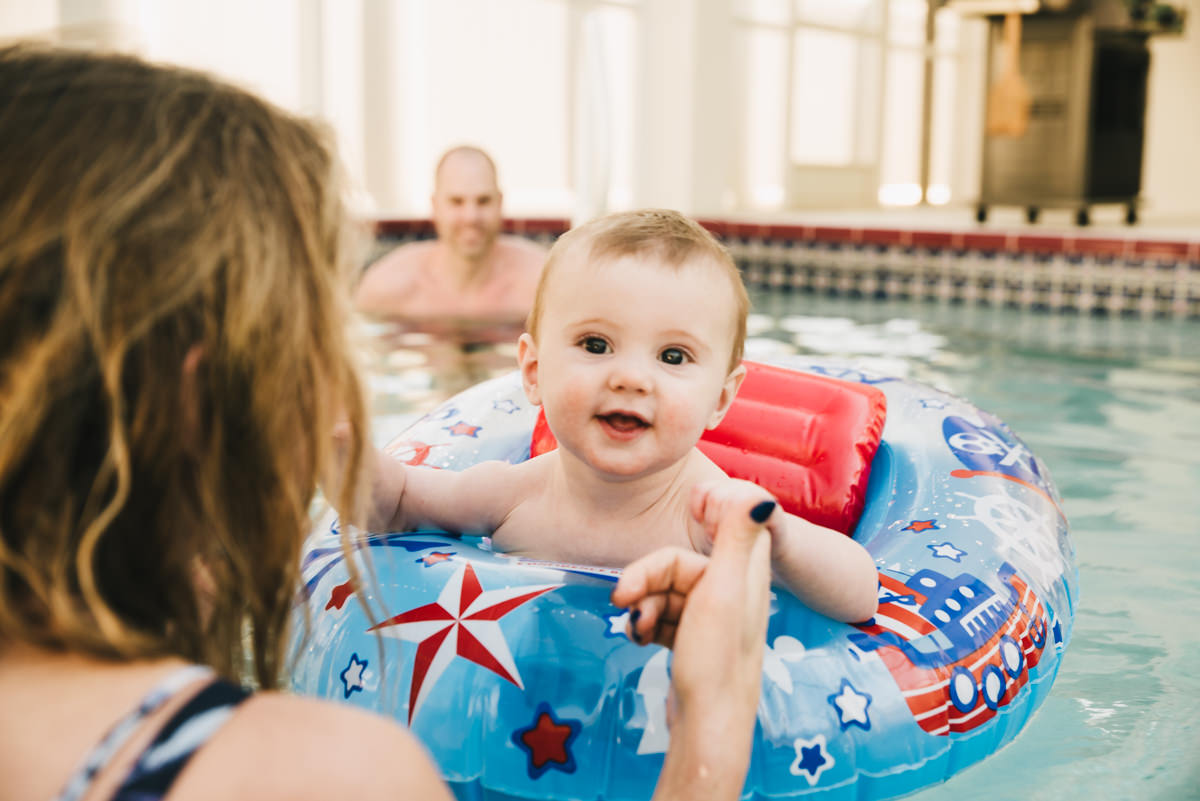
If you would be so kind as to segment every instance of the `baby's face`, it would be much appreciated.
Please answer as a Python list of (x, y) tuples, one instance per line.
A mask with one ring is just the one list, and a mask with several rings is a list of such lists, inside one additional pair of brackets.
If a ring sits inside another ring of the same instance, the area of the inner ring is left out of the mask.
[(547, 420), (562, 449), (600, 473), (617, 480), (632, 479), (669, 467), (688, 454), (705, 430), (719, 423), (741, 380), (741, 367), (730, 373), (729, 362), (736, 327), (734, 302), (728, 277), (707, 259), (676, 269), (661, 263), (656, 257), (638, 255), (591, 263), (579, 258), (559, 264), (547, 287), (538, 343), (523, 335), (519, 354), (529, 399), (543, 404)]

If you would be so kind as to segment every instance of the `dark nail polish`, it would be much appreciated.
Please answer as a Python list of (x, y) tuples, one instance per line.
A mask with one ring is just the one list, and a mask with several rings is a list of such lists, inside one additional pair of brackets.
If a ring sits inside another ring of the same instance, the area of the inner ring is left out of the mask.
[(770, 516), (777, 505), (776, 501), (764, 501), (754, 506), (750, 511), (750, 516), (755, 523), (764, 523)]
[(630, 614), (630, 623), (635, 626), (641, 616), (640, 609), (633, 609)]

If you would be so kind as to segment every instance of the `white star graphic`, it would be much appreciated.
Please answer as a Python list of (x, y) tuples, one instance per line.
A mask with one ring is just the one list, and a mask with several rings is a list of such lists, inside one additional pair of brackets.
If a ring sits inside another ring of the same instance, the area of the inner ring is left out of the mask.
[(418, 644), (413, 666), (409, 703), (409, 724), (440, 676), (457, 655), (490, 670), (523, 690), (523, 684), (499, 625), (499, 620), (512, 610), (540, 595), (564, 585), (560, 584), (515, 587), (483, 591), (471, 563), (467, 563), (454, 573), (443, 587), (436, 602), (412, 609), (368, 629)]
[(344, 686), (344, 697), (348, 699), (354, 691), (361, 691), (365, 688), (364, 673), (368, 660), (359, 660), (356, 653), (352, 653), (348, 666), (340, 673), (340, 678)]
[(493, 402), (493, 407), (497, 410), (508, 414), (512, 414), (519, 410), (518, 405), (511, 399), (501, 399)]
[(607, 617), (609, 624), (608, 634), (614, 636), (626, 636), (626, 625), (629, 619), (630, 613), (628, 610), (623, 613), (618, 615), (612, 615)]
[(793, 694), (793, 683), (791, 675), (784, 662), (796, 662), (802, 660), (805, 654), (805, 647), (799, 640), (788, 635), (782, 635), (775, 639), (773, 645), (768, 645), (764, 650), (763, 671), (764, 675), (787, 694)]
[(966, 556), (966, 551), (959, 549), (949, 542), (942, 542), (944, 543), (927, 545), (935, 557), (949, 559), (956, 562), (960, 562), (962, 556)]
[(667, 701), (670, 685), (668, 662), (670, 652), (665, 647), (649, 659), (643, 668), (635, 691), (642, 696), (646, 715), (646, 723), (636, 751), (638, 755), (652, 753), (665, 753), (669, 743), (669, 733), (667, 721)]
[(851, 725), (857, 725), (864, 729), (870, 729), (870, 721), (867, 710), (872, 698), (868, 695), (858, 692), (847, 680), (843, 679), (839, 693), (830, 696), (829, 701), (838, 710), (840, 726), (844, 729)]

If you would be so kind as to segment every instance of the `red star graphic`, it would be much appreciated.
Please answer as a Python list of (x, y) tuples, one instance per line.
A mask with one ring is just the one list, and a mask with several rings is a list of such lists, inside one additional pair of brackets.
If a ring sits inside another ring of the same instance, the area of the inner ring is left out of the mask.
[(535, 726), (520, 733), (519, 739), (528, 749), (533, 769), (543, 769), (551, 762), (563, 765), (569, 764), (571, 759), (567, 751), (567, 742), (575, 732), (569, 723), (558, 723), (548, 711), (541, 711)]
[(424, 563), (425, 566), (431, 566), (450, 559), (453, 555), (453, 553), (437, 552), (433, 552), (415, 561)]
[(333, 608), (340, 610), (350, 595), (355, 591), (351, 581), (348, 581), (333, 588), (331, 592), (329, 601), (324, 608), (326, 610)]
[(904, 527), (901, 531), (912, 531), (917, 533), (939, 528), (936, 524), (936, 518), (929, 520), (914, 520), (910, 522), (908, 526)]
[(481, 427), (469, 424), (465, 422), (458, 422), (451, 426), (445, 427), (445, 430), (449, 431), (451, 435), (458, 436), (464, 436), (477, 437)]
[(405, 464), (415, 466), (424, 464), (430, 453), (432, 448), (437, 446), (413, 441), (402, 441), (386, 448), (385, 452), (399, 459)]
[(545, 592), (558, 588), (562, 584), (516, 587), (483, 591), (472, 565), (467, 563), (454, 573), (443, 587), (436, 602), (412, 609), (373, 627), (368, 631), (381, 630), (382, 634), (418, 643), (411, 680), (408, 721), (409, 725), (434, 684), (455, 657), (462, 657), (491, 671), (522, 689), (523, 685), (498, 621), (511, 611)]

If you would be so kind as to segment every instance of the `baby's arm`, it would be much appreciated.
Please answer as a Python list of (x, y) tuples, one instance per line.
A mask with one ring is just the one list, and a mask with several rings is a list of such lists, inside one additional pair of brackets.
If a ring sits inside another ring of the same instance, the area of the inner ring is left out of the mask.
[(772, 562), (774, 578), (812, 609), (834, 619), (849, 622), (862, 622), (873, 616), (876, 610), (878, 578), (873, 559), (859, 543), (836, 531), (817, 525), (772, 506), (774, 499), (768, 492), (750, 482), (727, 478), (698, 484), (693, 488), (691, 508), (693, 516), (702, 524), (708, 541), (704, 550), (708, 550), (725, 505), (740, 502), (747, 492), (757, 492), (762, 498), (762, 505), (756, 508), (769, 515), (764, 521), (772, 538)]
[(482, 462), (460, 472), (407, 465), (376, 449), (376, 467), (367, 526), (369, 531), (405, 531), (427, 526), (456, 532), (492, 534), (519, 500), (513, 465), (497, 461)]

